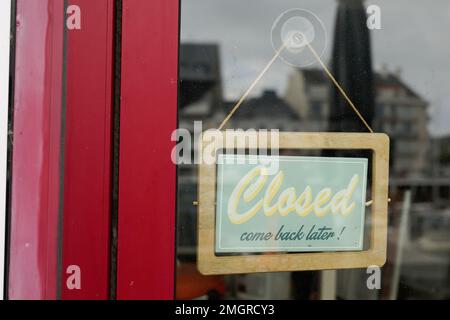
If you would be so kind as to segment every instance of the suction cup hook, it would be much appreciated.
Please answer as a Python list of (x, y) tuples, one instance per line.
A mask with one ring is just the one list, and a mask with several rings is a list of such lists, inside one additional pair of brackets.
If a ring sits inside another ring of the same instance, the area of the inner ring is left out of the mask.
[(308, 10), (300, 9), (291, 9), (280, 15), (275, 21), (272, 27), (272, 31), (271, 35), (272, 45), (275, 51), (279, 49), (284, 44), (286, 49), (279, 55), (283, 61), (293, 66), (302, 67), (310, 65), (314, 63), (315, 59), (308, 50), (305, 50), (308, 44), (314, 47), (319, 54), (323, 55), (326, 49), (327, 43), (327, 35), (323, 24), (317, 16)]

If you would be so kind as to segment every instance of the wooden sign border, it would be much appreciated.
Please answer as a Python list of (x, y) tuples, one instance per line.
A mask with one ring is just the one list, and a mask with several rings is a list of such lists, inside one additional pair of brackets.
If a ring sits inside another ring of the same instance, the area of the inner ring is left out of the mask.
[[(279, 149), (304, 149), (373, 150), (372, 167), (372, 208), (370, 246), (368, 250), (353, 252), (288, 253), (278, 253), (224, 256), (216, 256), (215, 251), (216, 169), (216, 164), (200, 164), (198, 174), (198, 244), (197, 259), (199, 271), (205, 275), (292, 271), (358, 268), (362, 268), (374, 265), (382, 267), (386, 260), (389, 164), (389, 138), (386, 134), (378, 133), (313, 133), (279, 132)], [(221, 141), (205, 142), (201, 137), (200, 146), (200, 153), (207, 144), (210, 148), (213, 142), (215, 151), (225, 148), (234, 141)], [(249, 142), (245, 141), (247, 147)]]

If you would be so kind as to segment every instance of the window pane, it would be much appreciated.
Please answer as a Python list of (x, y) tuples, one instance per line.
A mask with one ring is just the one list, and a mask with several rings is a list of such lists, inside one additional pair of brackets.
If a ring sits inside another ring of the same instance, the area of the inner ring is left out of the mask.
[[(442, 299), (450, 297), (450, 132), (448, 125), (450, 72), (447, 67), (450, 45), (435, 30), (450, 30), (449, 1), (391, 0), (368, 1), (298, 0), (183, 0), (181, 9), (180, 86), (179, 126), (194, 134), (194, 121), (201, 121), (202, 129), (217, 128), (276, 53), (273, 33), (277, 26), (277, 18), (289, 10), (300, 8), (312, 13), (321, 21), (327, 36), (322, 38), (317, 25), (313, 46), (370, 125), (377, 131), (390, 135), (389, 225), (387, 262), (381, 270), (380, 289), (367, 288), (368, 274), (364, 268), (334, 271), (290, 272), (213, 276), (202, 276), (197, 269), (197, 164), (180, 165), (178, 171), (178, 213), (177, 298), (214, 298), (243, 299), (251, 298), (302, 299), (336, 298), (345, 299)], [(254, 87), (227, 124), (227, 128), (256, 129), (275, 129), (298, 132), (356, 131), (367, 132), (366, 128), (332, 83), (326, 72), (314, 58), (300, 49), (279, 56)], [(305, 27), (299, 22), (287, 22), (280, 33)]]

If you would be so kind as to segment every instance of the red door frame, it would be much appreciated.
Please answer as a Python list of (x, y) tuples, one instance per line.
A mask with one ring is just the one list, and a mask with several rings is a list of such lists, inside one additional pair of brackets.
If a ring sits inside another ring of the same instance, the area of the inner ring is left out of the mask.
[(10, 226), (9, 274), (8, 297), (12, 299), (55, 299), (57, 295), (57, 254), (59, 191), (59, 174), (61, 125), (63, 45), (63, 1), (41, 0), (39, 1), (17, 1), (14, 113), (14, 124), (12, 167)]
[[(37, 1), (17, 0), (17, 16), (12, 166), (8, 295), (10, 299), (107, 299), (109, 295), (110, 246), (111, 156), (111, 130), (113, 95), (113, 50), (114, 0), (43, 0)], [(117, 286), (117, 299), (174, 299), (175, 254), (176, 167), (170, 156), (174, 143), (170, 138), (177, 125), (179, 0), (123, 0), (119, 172)], [(65, 30), (65, 5), (76, 4), (81, 8), (82, 20), (81, 30)], [(66, 285), (68, 265), (80, 266), (81, 273), (81, 290), (69, 290)]]
[[(8, 297), (12, 299), (107, 299), (109, 295), (109, 263), (111, 148), (112, 78), (114, 0), (43, 0), (37, 1), (17, 0), (17, 10), (13, 149), (11, 195)], [(74, 4), (80, 6), (82, 21), (81, 30), (65, 30), (66, 6)], [(69, 275), (65, 271), (69, 265), (80, 266), (81, 290), (70, 290), (66, 284)]]
[[(81, 11), (81, 30), (66, 30), (67, 38), (66, 81), (64, 155), (64, 187), (62, 201), (62, 268), (61, 299), (105, 299), (109, 298), (110, 230), (111, 175), (111, 137), (113, 82), (113, 48), (114, 0), (69, 0), (67, 5), (77, 5)], [(66, 284), (67, 275), (66, 270), (71, 265), (79, 266), (81, 273), (81, 290), (70, 290)]]
[(179, 0), (123, 0), (122, 36), (122, 54), (119, 185), (117, 299), (174, 299), (175, 257), (176, 166), (171, 161), (171, 151), (174, 145), (170, 138), (172, 131), (177, 128), (179, 9)]

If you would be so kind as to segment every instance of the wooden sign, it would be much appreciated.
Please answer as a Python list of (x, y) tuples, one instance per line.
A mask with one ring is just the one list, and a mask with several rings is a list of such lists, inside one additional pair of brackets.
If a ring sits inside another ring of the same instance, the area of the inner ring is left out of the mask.
[(4, 0), (0, 2), (0, 90), (0, 174), (0, 206), (2, 210), (0, 213), (0, 300), (3, 300), (4, 276), (5, 249), (6, 213), (6, 197), (7, 175), (7, 149), (8, 127), (8, 112), (9, 108), (8, 104), (9, 86), (10, 53), (11, 27), (11, 0)]
[(366, 191), (368, 159), (358, 158), (238, 155), (225, 153), (221, 154), (222, 150), (232, 147), (234, 141), (202, 139), (202, 148), (213, 149), (217, 155), (215, 163), (199, 165), (198, 244), (198, 268), (202, 274), (225, 274), (282, 271), (358, 268), (384, 264), (386, 258), (388, 169), (389, 139), (385, 134), (346, 133), (280, 133), (279, 149), (308, 149), (373, 150), (370, 228), (370, 239), (368, 249), (363, 250), (363, 240), (366, 203)]

